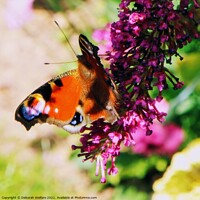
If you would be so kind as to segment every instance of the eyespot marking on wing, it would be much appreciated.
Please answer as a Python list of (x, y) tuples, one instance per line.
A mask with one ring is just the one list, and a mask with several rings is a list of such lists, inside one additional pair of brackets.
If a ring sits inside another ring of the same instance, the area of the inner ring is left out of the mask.
[(63, 129), (72, 133), (76, 133), (80, 132), (80, 129), (84, 126), (86, 125), (86, 120), (87, 122), (86, 116), (85, 116), (82, 108), (79, 104), (76, 108), (76, 111), (72, 119), (69, 123), (69, 124), (64, 125), (63, 128)]
[(38, 94), (39, 95), (35, 94), (33, 95), (35, 96), (32, 96), (28, 99), (26, 104), (22, 104), (19, 109), (21, 115), (25, 120), (30, 121), (34, 119), (34, 118), (39, 116), (43, 111), (45, 106), (45, 102), (43, 98)]
[(76, 126), (79, 124), (81, 124), (83, 121), (83, 116), (78, 112), (76, 112), (73, 118), (70, 123), (71, 125)]

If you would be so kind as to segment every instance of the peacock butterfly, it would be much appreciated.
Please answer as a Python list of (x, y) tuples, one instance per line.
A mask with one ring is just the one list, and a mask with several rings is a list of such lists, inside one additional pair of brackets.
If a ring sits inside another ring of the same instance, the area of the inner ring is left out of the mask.
[(116, 110), (117, 94), (116, 86), (106, 72), (103, 67), (97, 53), (99, 48), (93, 45), (84, 35), (79, 35), (79, 43), (82, 55), (77, 55), (78, 63), (77, 69), (66, 72), (52, 79), (37, 89), (26, 98), (18, 107), (15, 114), (15, 119), (23, 124), (27, 130), (28, 130), (37, 123), (45, 123), (54, 124), (62, 128), (71, 133), (77, 133), (85, 125), (100, 118), (104, 118), (107, 121), (112, 123), (117, 119), (118, 115)]

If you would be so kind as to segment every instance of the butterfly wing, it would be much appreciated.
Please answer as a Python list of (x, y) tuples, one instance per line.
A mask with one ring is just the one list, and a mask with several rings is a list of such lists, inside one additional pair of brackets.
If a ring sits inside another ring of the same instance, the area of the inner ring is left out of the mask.
[(79, 77), (77, 75), (77, 70), (73, 70), (65, 73), (51, 80), (37, 89), (22, 102), (17, 109), (15, 115), (15, 119), (23, 124), (26, 128), (28, 130), (37, 123), (42, 123), (46, 122), (51, 124), (55, 124), (58, 126), (63, 128), (68, 131), (73, 133), (79, 131), (82, 126), (86, 124), (85, 116), (81, 109), (79, 104), (80, 96), (82, 88), (79, 81)]
[(114, 122), (118, 117), (116, 109), (115, 110), (118, 95), (115, 84), (108, 75), (104, 69), (103, 65), (101, 63), (98, 53), (99, 48), (93, 45), (84, 35), (79, 35), (79, 44), (82, 52), (82, 56), (78, 56), (78, 70), (83, 82), (86, 84), (89, 89), (87, 95), (84, 100), (84, 112), (90, 116), (91, 122), (101, 117), (110, 122)]

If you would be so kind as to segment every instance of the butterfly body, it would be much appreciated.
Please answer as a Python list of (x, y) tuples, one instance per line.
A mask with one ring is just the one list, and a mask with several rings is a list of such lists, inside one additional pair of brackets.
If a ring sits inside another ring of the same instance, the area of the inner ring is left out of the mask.
[(37, 89), (22, 102), (17, 109), (15, 115), (15, 119), (23, 124), (26, 128), (28, 130), (37, 123), (45, 123), (54, 124), (72, 133), (76, 133), (80, 131), (81, 127), (92, 121), (102, 118), (110, 122), (114, 122), (117, 117), (116, 107), (117, 97), (117, 92), (112, 81), (106, 73), (97, 54), (98, 48), (91, 43), (89, 41), (84, 35), (80, 35), (79, 39), (79, 43), (82, 53), (82, 55), (77, 56), (78, 60), (78, 68), (64, 73), (54, 78)]

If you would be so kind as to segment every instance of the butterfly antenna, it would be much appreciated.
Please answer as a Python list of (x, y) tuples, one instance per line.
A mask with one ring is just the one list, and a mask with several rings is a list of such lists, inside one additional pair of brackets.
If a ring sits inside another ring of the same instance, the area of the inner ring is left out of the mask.
[(51, 63), (49, 62), (45, 62), (44, 65), (48, 65), (57, 64), (66, 64), (75, 62), (77, 61), (70, 61), (68, 62), (51, 62)]
[(70, 47), (75, 55), (76, 57), (77, 55), (75, 51), (69, 41), (66, 35), (60, 26), (57, 21), (54, 21), (55, 23), (58, 27), (62, 33)]

